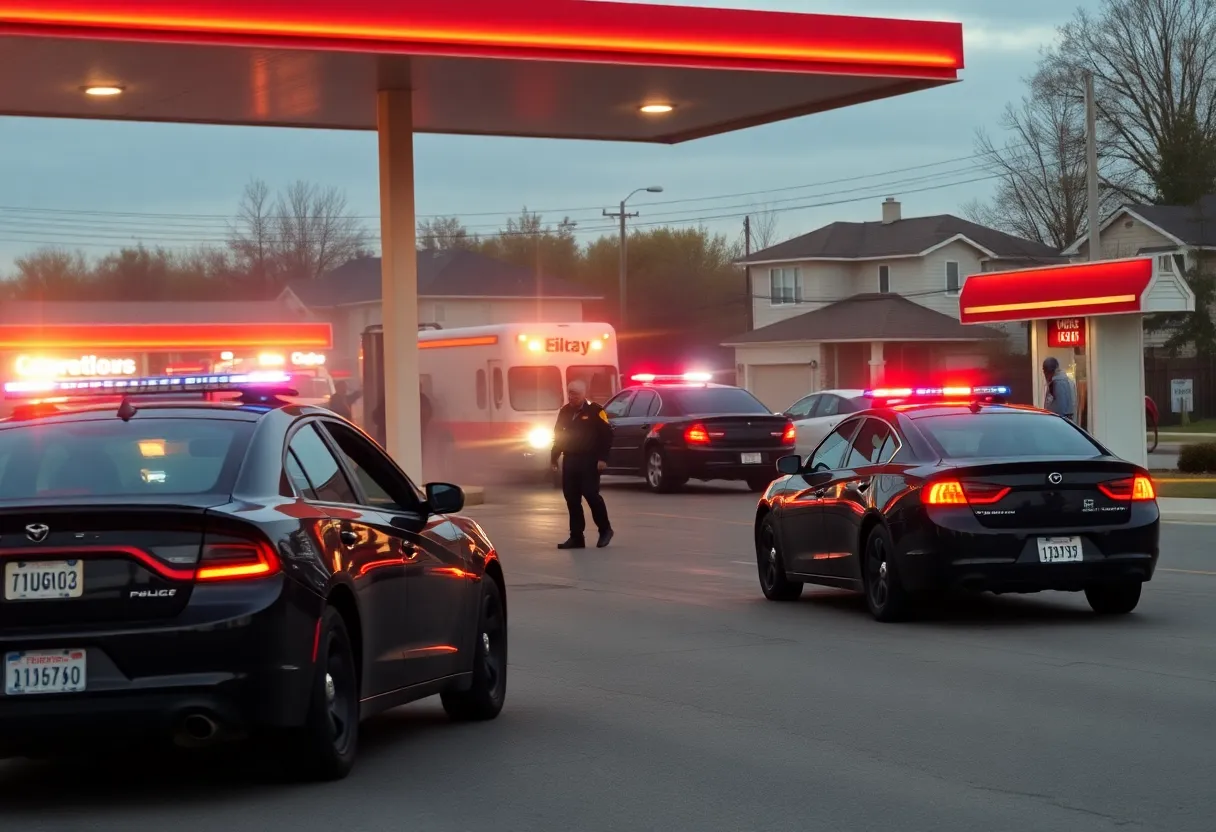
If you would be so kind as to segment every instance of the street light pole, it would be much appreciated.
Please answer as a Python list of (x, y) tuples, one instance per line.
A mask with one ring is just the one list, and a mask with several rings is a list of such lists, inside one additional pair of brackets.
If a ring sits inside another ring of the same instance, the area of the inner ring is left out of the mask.
[(619, 282), (620, 308), (618, 316), (618, 329), (623, 331), (626, 325), (627, 281), (627, 218), (639, 216), (637, 212), (627, 213), (626, 202), (639, 192), (660, 193), (664, 190), (662, 186), (650, 186), (637, 189), (620, 201), (618, 214), (603, 210), (604, 217), (619, 218), (620, 229), (619, 258)]

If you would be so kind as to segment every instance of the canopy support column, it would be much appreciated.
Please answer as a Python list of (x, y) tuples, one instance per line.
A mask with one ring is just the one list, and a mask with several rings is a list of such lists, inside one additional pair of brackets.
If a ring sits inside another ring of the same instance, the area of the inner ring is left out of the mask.
[[(382, 316), (384, 347), (385, 436), (388, 451), (409, 476), (420, 482), (422, 477), (422, 446), (420, 428), (419, 356), (417, 343), (418, 305), (412, 91), (393, 89), (378, 92), (378, 125), (381, 214), (382, 284)], [(364, 402), (365, 412), (371, 412), (377, 403)]]

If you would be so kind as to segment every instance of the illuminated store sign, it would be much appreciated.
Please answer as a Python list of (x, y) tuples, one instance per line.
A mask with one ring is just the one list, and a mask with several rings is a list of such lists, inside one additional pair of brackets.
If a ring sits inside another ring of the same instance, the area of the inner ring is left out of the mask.
[(138, 369), (136, 360), (132, 358), (110, 357), (99, 357), (95, 355), (85, 355), (75, 359), (64, 359), (19, 355), (14, 364), (15, 373), (22, 377), (51, 378), (125, 376), (135, 375)]

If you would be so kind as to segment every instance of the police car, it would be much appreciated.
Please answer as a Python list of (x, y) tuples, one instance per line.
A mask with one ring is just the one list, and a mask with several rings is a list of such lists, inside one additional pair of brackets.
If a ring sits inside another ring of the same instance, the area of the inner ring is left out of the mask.
[[(270, 737), (285, 763), (304, 777), (330, 779), (348, 774), (355, 758), (360, 721), (381, 711), (436, 694), (455, 720), (490, 720), (503, 708), (507, 666), (507, 606), (503, 570), (490, 540), (476, 523), (459, 515), (464, 499), (459, 487), (439, 482), (417, 488), (384, 451), (352, 424), (321, 408), (286, 403), (288, 375), (258, 372), (244, 374), (8, 383), (5, 394), (24, 403), (0, 425), (0, 671), (0, 755), (30, 755), (148, 735), (195, 748), (261, 734)], [(203, 401), (217, 393), (236, 394), (235, 401)]]

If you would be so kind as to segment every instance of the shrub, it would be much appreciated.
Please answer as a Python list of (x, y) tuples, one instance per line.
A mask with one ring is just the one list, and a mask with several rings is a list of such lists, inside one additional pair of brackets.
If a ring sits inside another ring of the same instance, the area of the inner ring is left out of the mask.
[(1178, 470), (1185, 473), (1216, 473), (1216, 441), (1184, 445), (1181, 449), (1178, 462)]

